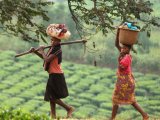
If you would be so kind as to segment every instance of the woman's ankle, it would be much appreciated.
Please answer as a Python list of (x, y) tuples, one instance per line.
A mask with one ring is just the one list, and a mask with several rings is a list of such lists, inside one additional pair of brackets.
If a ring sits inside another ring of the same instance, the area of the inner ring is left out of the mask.
[(116, 119), (111, 117), (109, 120), (114, 120)]
[(51, 113), (51, 117), (52, 119), (56, 119), (56, 115)]
[(66, 108), (67, 111), (71, 110), (72, 108), (73, 110), (73, 107), (68, 105)]
[(146, 113), (145, 112), (142, 116), (144, 117), (142, 118), (149, 118), (149, 115)]
[(72, 116), (72, 114), (74, 111), (75, 110), (74, 107), (70, 106), (68, 110), (67, 111), (67, 118), (73, 117)]

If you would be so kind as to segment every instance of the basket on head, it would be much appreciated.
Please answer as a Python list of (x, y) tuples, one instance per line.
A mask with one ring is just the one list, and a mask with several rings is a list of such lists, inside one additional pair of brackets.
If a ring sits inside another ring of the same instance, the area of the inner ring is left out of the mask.
[(49, 36), (54, 37), (58, 39), (64, 40), (69, 38), (71, 34), (69, 30), (66, 28), (65, 24), (51, 24), (47, 27), (46, 32)]
[(138, 34), (140, 30), (132, 30), (125, 28), (123, 28), (119, 27), (119, 31), (120, 29), (119, 34), (119, 39), (120, 43), (129, 45), (133, 45), (133, 44), (137, 43)]

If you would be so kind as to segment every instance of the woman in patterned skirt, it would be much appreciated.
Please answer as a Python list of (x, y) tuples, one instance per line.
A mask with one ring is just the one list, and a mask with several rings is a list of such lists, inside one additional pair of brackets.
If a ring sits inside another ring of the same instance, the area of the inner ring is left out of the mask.
[(112, 98), (113, 106), (112, 111), (112, 115), (111, 120), (114, 120), (116, 116), (119, 105), (130, 104), (139, 112), (140, 112), (143, 118), (143, 120), (148, 120), (149, 117), (147, 113), (145, 113), (141, 107), (138, 104), (135, 98), (135, 81), (132, 72), (131, 68), (132, 60), (132, 56), (130, 55), (130, 51), (132, 47), (131, 45), (124, 45), (123, 43), (121, 47), (119, 44), (119, 37), (118, 39), (119, 34), (119, 30), (118, 28), (116, 40), (115, 44), (118, 49), (120, 53), (118, 60), (119, 66), (118, 65), (117, 76), (117, 80), (113, 94)]

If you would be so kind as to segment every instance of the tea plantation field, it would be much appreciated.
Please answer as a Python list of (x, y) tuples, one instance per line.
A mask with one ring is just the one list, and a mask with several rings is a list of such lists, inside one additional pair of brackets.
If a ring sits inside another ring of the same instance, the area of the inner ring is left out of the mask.
[[(21, 109), (27, 112), (49, 115), (50, 108), (48, 102), (43, 102), (43, 97), (47, 81), (48, 75), (43, 69), (42, 65), (43, 63), (41, 59), (34, 55), (27, 55), (22, 57), (16, 58), (14, 56), (16, 53), (12, 51), (0, 51), (0, 106), (2, 107), (14, 109)], [(116, 70), (106, 68), (102, 68), (90, 66), (63, 61), (62, 65), (65, 75), (70, 95), (70, 96), (63, 100), (76, 108), (72, 118), (91, 118), (105, 120), (109, 118), (111, 114), (112, 106), (112, 102), (111, 100), (112, 94), (116, 80), (116, 75), (115, 77)], [(136, 83), (136, 98), (139, 103), (144, 109), (145, 111), (149, 113), (152, 119), (156, 120), (160, 119), (160, 76), (152, 74), (145, 74), (134, 72)], [(117, 116), (118, 120), (123, 120), (127, 119), (132, 120), (141, 120), (140, 114), (134, 110), (133, 106), (121, 106), (118, 112)], [(57, 106), (57, 112), (58, 116), (65, 116), (66, 113), (61, 107)]]

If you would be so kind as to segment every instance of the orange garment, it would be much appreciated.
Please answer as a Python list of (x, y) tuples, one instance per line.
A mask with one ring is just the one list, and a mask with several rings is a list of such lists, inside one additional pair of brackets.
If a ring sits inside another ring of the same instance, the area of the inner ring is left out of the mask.
[(61, 45), (59, 44), (55, 46), (50, 48), (47, 53), (47, 56), (51, 55), (49, 54), (54, 54), (55, 56), (51, 62), (49, 63), (48, 64), (48, 68), (47, 66), (48, 69), (47, 70), (49, 74), (54, 73), (63, 73), (63, 71), (61, 67), (62, 55)]
[(55, 73), (63, 73), (63, 71), (61, 67), (61, 64), (58, 64), (58, 57), (56, 56), (50, 63), (48, 72), (50, 73), (48, 74)]

